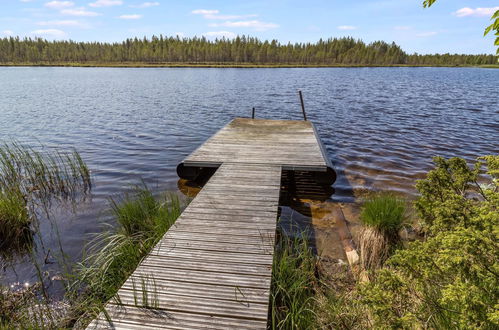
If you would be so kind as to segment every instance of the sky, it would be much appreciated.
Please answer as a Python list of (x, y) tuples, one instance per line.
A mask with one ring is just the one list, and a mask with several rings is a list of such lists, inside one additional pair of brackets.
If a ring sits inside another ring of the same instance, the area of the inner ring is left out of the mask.
[(468, 54), (495, 53), (492, 34), (483, 38), (483, 32), (493, 12), (499, 9), (499, 0), (439, 0), (430, 9), (423, 9), (422, 0), (357, 0), (353, 1), (337, 0), (239, 0), (222, 1), (185, 0), (181, 1), (163, 0), (0, 0), (0, 36), (41, 37), (51, 40), (71, 39), (78, 41), (121, 41), (127, 38), (157, 35), (188, 37), (203, 36), (212, 39), (224, 36), (230, 38), (242, 34), (270, 40), (275, 38), (281, 42), (314, 42), (320, 39), (349, 36), (369, 42), (380, 40), (397, 43), (408, 53), (464, 53)]

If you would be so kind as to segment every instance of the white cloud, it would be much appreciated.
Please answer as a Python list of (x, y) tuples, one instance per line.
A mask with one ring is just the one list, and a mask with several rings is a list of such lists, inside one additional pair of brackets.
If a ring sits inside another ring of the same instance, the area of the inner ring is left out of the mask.
[(94, 7), (107, 7), (121, 5), (123, 4), (123, 1), (119, 0), (98, 0), (92, 3), (89, 3), (89, 6)]
[(31, 34), (38, 36), (46, 37), (50, 37), (61, 38), (66, 36), (66, 34), (64, 31), (57, 29), (40, 29), (38, 30), (32, 31)]
[(79, 21), (75, 20), (53, 20), (51, 21), (43, 21), (37, 22), (37, 25), (44, 26), (59, 26), (78, 27), (86, 27), (86, 25)]
[(468, 16), (479, 17), (487, 17), (492, 16), (498, 9), (499, 11), (499, 7), (483, 8), (474, 8), (476, 9), (466, 7), (460, 9), (453, 13), (455, 15), (458, 17), (464, 17)]
[(349, 25), (340, 25), (342, 26), (338, 26), (337, 29), (342, 30), (356, 30), (357, 28), (357, 27)]
[(134, 14), (131, 14), (127, 15), (122, 15), (117, 18), (128, 20), (130, 20), (141, 19), (143, 16), (144, 15)]
[(136, 5), (130, 5), (130, 7), (135, 8), (148, 8), (156, 6), (158, 6), (161, 4), (158, 2), (144, 2), (144, 3)]
[(278, 28), (280, 26), (274, 23), (269, 23), (263, 22), (256, 20), (250, 20), (248, 21), (228, 21), (221, 23), (214, 23), (209, 25), (209, 26), (214, 27), (222, 27), (245, 28), (250, 28), (254, 29), (258, 31), (263, 31), (274, 28)]
[(217, 20), (227, 20), (242, 19), (254, 17), (255, 17), (259, 16), (254, 14), (246, 15), (227, 15), (211, 14), (208, 14), (204, 15), (205, 20), (206, 19)]
[(410, 26), (396, 26), (395, 25), (394, 30), (400, 31), (404, 31), (412, 29), (412, 27)]
[(437, 34), (437, 32), (433, 31), (429, 31), (431, 32), (426, 32), (418, 33), (417, 32), (416, 37), (429, 37), (433, 36)]
[(223, 38), (223, 37), (231, 39), (236, 37), (236, 34), (232, 32), (228, 31), (213, 31), (211, 32), (207, 32), (203, 34), (203, 35), (207, 37), (218, 38)]
[(220, 14), (219, 10), (196, 9), (191, 12), (193, 14), (202, 15), (205, 19), (216, 20), (229, 20), (244, 19), (253, 17), (257, 17), (258, 15), (253, 14), (243, 15), (224, 15)]
[(214, 10), (200, 9), (196, 9), (198, 10), (194, 10), (190, 13), (194, 14), (203, 15), (211, 15), (218, 14), (219, 12), (219, 10)]
[(74, 6), (74, 2), (70, 1), (52, 1), (45, 3), (45, 5), (43, 6), (53, 9), (61, 9), (70, 7)]
[(82, 7), (78, 8), (61, 10), (61, 14), (66, 15), (73, 16), (88, 17), (92, 17), (99, 16), (102, 14), (95, 12), (89, 11)]
[(3, 30), (1, 33), (6, 36), (11, 36), (15, 33), (11, 30)]

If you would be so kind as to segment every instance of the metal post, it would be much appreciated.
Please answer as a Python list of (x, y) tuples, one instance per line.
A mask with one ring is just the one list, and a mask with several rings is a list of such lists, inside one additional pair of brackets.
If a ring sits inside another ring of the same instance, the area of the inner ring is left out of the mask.
[(253, 107), (252, 110), (252, 119), (256, 118), (255, 117), (255, 107)]
[(299, 90), (299, 94), (301, 105), (303, 116), (305, 121), (307, 121), (307, 118), (305, 110), (303, 97), (302, 92), (303, 91)]

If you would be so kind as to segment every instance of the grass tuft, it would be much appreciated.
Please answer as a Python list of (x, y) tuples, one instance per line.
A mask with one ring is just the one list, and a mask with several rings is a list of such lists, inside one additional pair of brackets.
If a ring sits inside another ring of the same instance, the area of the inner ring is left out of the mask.
[(312, 251), (309, 246), (305, 235), (294, 238), (290, 238), (281, 234), (275, 250), (272, 277), (271, 300), (271, 329), (307, 329), (313, 327), (315, 320), (315, 316), (313, 311), (314, 299), (315, 267), (315, 258)]
[(0, 145), (0, 250), (17, 246), (23, 241), (29, 242), (31, 237), (31, 225), (37, 217), (37, 211), (41, 209), (47, 212), (53, 199), (61, 201), (70, 201), (74, 205), (79, 194), (87, 194), (91, 188), (91, 179), (89, 170), (82, 158), (76, 151), (66, 154), (57, 151), (41, 153), (33, 149), (14, 142), (10, 144)]
[(0, 239), (0, 251), (7, 247), (11, 247), (22, 245), (22, 243), (27, 241), (31, 235), (30, 223), (31, 219), (27, 209), (26, 202), (22, 195), (17, 191), (12, 191), (9, 190), (5, 191), (0, 191)]
[(368, 198), (363, 205), (360, 217), (362, 222), (364, 225), (386, 234), (391, 235), (398, 232), (405, 220), (406, 206), (405, 201), (389, 193), (379, 193), (381, 194), (376, 194)]
[(381, 267), (390, 255), (394, 247), (399, 240), (398, 233), (405, 221), (406, 207), (405, 201), (389, 193), (379, 193), (368, 198), (362, 207), (360, 218), (365, 227), (360, 234), (359, 241), (361, 265), (366, 270), (373, 270)]

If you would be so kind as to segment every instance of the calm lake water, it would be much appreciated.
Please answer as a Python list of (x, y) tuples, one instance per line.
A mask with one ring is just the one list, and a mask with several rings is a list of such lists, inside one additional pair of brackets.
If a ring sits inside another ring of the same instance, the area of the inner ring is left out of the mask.
[[(72, 260), (79, 260), (84, 243), (107, 222), (111, 221), (108, 211), (108, 198), (120, 194), (142, 179), (156, 190), (177, 190), (176, 165), (206, 139), (236, 116), (247, 117), (255, 106), (257, 118), (288, 119), (302, 119), (297, 90), (303, 90), (308, 118), (315, 123), (339, 176), (331, 201), (354, 202), (354, 192), (374, 190), (394, 190), (411, 197), (415, 196), (414, 184), (431, 166), (431, 158), (438, 155), (463, 157), (470, 161), (481, 155), (499, 153), (499, 70), (467, 68), (349, 68), (265, 69), (191, 69), (45, 68), (0, 68), (0, 141), (15, 140), (35, 147), (41, 145), (67, 150), (74, 147), (80, 152), (92, 170), (94, 185), (91, 199), (80, 206), (75, 215), (57, 209), (52, 222), (42, 222), (35, 255), (49, 278), (61, 272), (57, 262), (43, 262), (57, 259), (59, 246), (54, 224), (58, 227), (63, 250)], [(4, 283), (36, 281), (35, 271), (27, 257), (14, 259), (0, 274)]]

